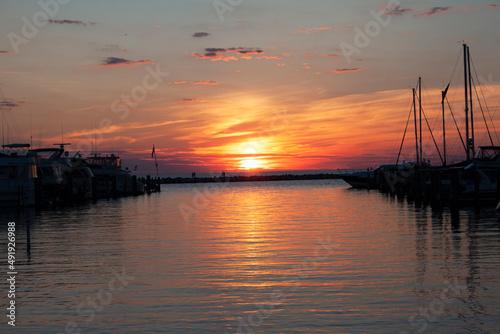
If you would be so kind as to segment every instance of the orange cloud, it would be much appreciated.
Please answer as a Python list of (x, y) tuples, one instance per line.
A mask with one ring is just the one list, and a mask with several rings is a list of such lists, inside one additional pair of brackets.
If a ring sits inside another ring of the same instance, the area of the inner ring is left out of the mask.
[(210, 85), (212, 86), (219, 85), (219, 82), (215, 81), (195, 81), (197, 82), (192, 82), (193, 85)]
[(257, 48), (231, 47), (233, 48), (205, 48), (205, 54), (192, 53), (191, 56), (195, 56), (199, 59), (209, 59), (212, 61), (218, 61), (222, 60), (224, 61), (239, 60), (234, 56), (226, 56), (226, 54), (235, 52), (236, 54), (241, 56), (241, 58), (246, 59), (250, 59), (247, 55), (258, 54), (262, 54), (265, 52), (261, 49)]
[(195, 99), (185, 98), (178, 101), (181, 103), (210, 103), (219, 102), (217, 101), (208, 100), (204, 100), (197, 98)]
[(331, 72), (339, 74), (339, 73), (354, 72), (365, 70), (365, 68), (342, 68), (344, 69), (340, 69), (330, 70)]
[(319, 27), (315, 28), (302, 30), (300, 30), (296, 32), (307, 34), (321, 32), (319, 31), (331, 30), (334, 28), (332, 27)]

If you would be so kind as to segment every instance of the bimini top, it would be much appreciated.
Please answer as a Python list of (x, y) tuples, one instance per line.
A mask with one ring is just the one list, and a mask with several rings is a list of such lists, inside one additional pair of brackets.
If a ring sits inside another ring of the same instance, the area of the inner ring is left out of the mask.
[(474, 160), (485, 161), (495, 161), (499, 159), (500, 157), (500, 146), (479, 146), (479, 147), (474, 158)]
[(30, 146), (30, 144), (22, 144), (17, 143), (13, 144), (7, 144), (1, 146), (4, 148), (29, 148)]

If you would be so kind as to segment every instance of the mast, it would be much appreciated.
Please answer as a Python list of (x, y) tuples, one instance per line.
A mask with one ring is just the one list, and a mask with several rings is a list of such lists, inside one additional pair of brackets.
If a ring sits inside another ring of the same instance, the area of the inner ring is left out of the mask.
[(473, 158), (475, 155), (475, 146), (474, 139), (475, 141), (474, 130), (473, 108), (472, 87), (472, 77), (470, 59), (469, 47), (467, 45), (467, 55), (468, 73), (469, 87), (470, 119), (471, 136), (470, 140), (469, 149), (470, 149), (472, 154), (471, 157)]
[(443, 166), (446, 166), (447, 162), (446, 149), (446, 145), (445, 126), (445, 112), (444, 101), (446, 97), (447, 92), (450, 84), (449, 83), (443, 92), (442, 90), (442, 103), (441, 101), (442, 107), (442, 119), (443, 139)]
[(468, 93), (469, 95), (468, 86), (468, 81), (469, 77), (468, 70), (467, 54), (468, 54), (467, 50), (467, 46), (464, 42), (463, 47), (464, 70), (464, 77), (465, 99), (465, 112), (466, 140), (466, 158), (468, 162), (470, 161), (469, 136), (469, 112)]
[(422, 111), (421, 92), (421, 77), (419, 77), (419, 83), (418, 81), (419, 91), (418, 97), (419, 99), (419, 118), (420, 136), (419, 140), (420, 148), (420, 159), (419, 163), (423, 162), (422, 143)]
[(418, 133), (417, 123), (416, 110), (416, 101), (415, 97), (416, 91), (415, 93), (415, 88), (412, 89), (413, 93), (413, 105), (414, 119), (415, 137), (416, 152), (417, 158), (417, 164), (420, 162), (419, 155)]

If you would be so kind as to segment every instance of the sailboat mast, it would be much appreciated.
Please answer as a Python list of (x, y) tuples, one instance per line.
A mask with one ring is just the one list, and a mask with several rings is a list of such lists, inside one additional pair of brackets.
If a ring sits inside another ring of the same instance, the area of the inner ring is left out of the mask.
[(464, 71), (464, 77), (465, 99), (465, 112), (466, 140), (466, 157), (468, 162), (470, 161), (469, 136), (469, 109), (468, 96), (469, 92), (468, 89), (468, 79), (469, 77), (468, 73), (467, 58), (467, 46), (464, 42), (463, 47)]
[(419, 82), (418, 84), (419, 88), (419, 92), (418, 96), (419, 100), (419, 120), (420, 136), (419, 140), (420, 148), (420, 159), (419, 163), (423, 162), (422, 143), (422, 111), (421, 92), (421, 77), (419, 77)]
[(475, 155), (475, 145), (474, 140), (475, 142), (474, 129), (473, 109), (472, 88), (472, 77), (471, 70), (470, 55), (469, 48), (467, 45), (467, 55), (468, 73), (469, 87), (470, 119), (470, 126), (471, 130), (470, 147), (469, 145), (472, 154), (471, 157), (473, 158)]
[(446, 94), (448, 87), (444, 90), (446, 91), (442, 91), (442, 117), (443, 145), (443, 154), (444, 158), (443, 162), (443, 166), (446, 166), (447, 163), (446, 158), (447, 160), (446, 151), (446, 145), (445, 126), (445, 111), (444, 102), (446, 95)]
[(413, 95), (413, 105), (414, 119), (415, 137), (416, 153), (417, 159), (417, 163), (421, 162), (420, 161), (419, 156), (418, 134), (417, 120), (416, 113), (416, 101), (415, 97), (416, 91), (415, 93), (415, 88), (412, 89)]

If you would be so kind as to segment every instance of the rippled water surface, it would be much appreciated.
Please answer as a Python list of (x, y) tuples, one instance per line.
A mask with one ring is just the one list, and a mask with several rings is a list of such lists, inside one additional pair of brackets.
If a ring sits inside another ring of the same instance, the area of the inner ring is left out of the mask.
[[(465, 210), (452, 217), (448, 211), (436, 212), (372, 191), (354, 191), (338, 180), (164, 185), (161, 193), (100, 202), (92, 205), (40, 212), (0, 213), (2, 246), (6, 244), (6, 221), (15, 221), (17, 225), (16, 332), (23, 333), (368, 333), (499, 333), (500, 322), (500, 215), (491, 208), (485, 208), (478, 212)], [(0, 332), (6, 332), (8, 320), (4, 314)], [(0, 296), (3, 306), (8, 304), (6, 291)], [(6, 250), (1, 259), (6, 264)], [(29, 246), (27, 236), (29, 220)]]

